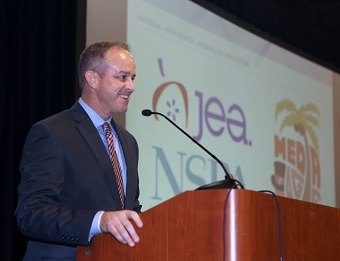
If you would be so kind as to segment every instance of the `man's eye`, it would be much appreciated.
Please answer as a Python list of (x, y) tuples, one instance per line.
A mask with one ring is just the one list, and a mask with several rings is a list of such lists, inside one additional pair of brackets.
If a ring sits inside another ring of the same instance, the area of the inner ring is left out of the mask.
[[(127, 75), (120, 75), (117, 77), (116, 78), (122, 81), (126, 81), (127, 80), (129, 76)], [(133, 82), (136, 76), (131, 76), (131, 79)]]
[(124, 75), (122, 75), (118, 77), (120, 78), (118, 79), (124, 80), (128, 77)]

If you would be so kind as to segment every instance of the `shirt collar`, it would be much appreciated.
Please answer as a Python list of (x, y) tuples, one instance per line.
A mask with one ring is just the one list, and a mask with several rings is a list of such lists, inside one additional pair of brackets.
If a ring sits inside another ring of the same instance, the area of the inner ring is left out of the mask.
[(104, 124), (104, 122), (108, 122), (110, 125), (111, 127), (112, 114), (109, 119), (105, 121), (89, 106), (80, 98), (79, 97), (79, 102), (80, 104), (86, 112), (90, 118), (96, 128), (97, 128)]

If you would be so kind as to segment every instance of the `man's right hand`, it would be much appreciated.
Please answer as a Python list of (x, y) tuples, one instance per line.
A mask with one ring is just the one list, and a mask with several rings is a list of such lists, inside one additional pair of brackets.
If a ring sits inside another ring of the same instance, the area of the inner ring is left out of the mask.
[(140, 218), (138, 213), (134, 211), (128, 210), (121, 210), (123, 211), (104, 212), (101, 218), (100, 223), (100, 228), (102, 232), (106, 233), (110, 233), (119, 241), (124, 244), (128, 244), (131, 248), (132, 247), (139, 242), (139, 237), (133, 225), (132, 220), (140, 229), (143, 225), (142, 221)]

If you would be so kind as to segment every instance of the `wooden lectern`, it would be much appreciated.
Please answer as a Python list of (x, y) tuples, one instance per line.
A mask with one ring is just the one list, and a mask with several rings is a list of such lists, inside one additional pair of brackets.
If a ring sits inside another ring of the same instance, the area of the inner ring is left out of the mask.
[(331, 261), (340, 260), (340, 210), (335, 208), (282, 197), (278, 197), (281, 210), (282, 240), (280, 240), (278, 210), (274, 195), (247, 190), (216, 189), (218, 190), (202, 190), (185, 192), (141, 214), (144, 225), (142, 229), (136, 228), (141, 240), (133, 248), (120, 243), (112, 236), (108, 234), (102, 234), (96, 237), (92, 246), (79, 246), (77, 250), (77, 261), (135, 260), (160, 261), (166, 260), (173, 261), (189, 260), (196, 261), (218, 260), (239, 261), (255, 260), (267, 261), (281, 261), (307, 261), (320, 260)]

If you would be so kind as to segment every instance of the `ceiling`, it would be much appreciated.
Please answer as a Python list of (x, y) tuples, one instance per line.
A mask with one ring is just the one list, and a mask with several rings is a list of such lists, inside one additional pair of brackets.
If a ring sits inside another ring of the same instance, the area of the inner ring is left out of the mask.
[(325, 67), (340, 73), (340, 0), (191, 0), (198, 4), (242, 27), (259, 35), (264, 38), (300, 55), (305, 57)]

